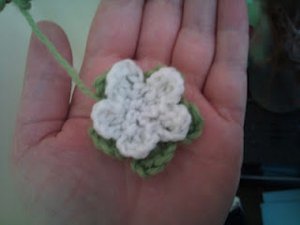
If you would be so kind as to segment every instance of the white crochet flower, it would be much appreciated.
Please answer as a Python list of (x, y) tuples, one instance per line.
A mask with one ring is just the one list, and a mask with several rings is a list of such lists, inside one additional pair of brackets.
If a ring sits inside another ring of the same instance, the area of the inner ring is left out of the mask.
[(107, 73), (105, 91), (106, 99), (100, 101), (94, 105), (91, 115), (93, 122), (93, 127), (98, 134), (106, 139), (115, 139), (117, 148), (122, 156), (138, 159), (144, 159), (155, 148), (158, 142), (175, 142), (185, 139), (191, 123), (191, 116), (188, 110), (183, 104), (179, 104), (184, 91), (184, 82), (180, 74), (175, 68), (169, 67), (162, 68), (155, 72), (145, 81), (142, 70), (131, 60), (123, 60), (113, 65), (112, 69)]

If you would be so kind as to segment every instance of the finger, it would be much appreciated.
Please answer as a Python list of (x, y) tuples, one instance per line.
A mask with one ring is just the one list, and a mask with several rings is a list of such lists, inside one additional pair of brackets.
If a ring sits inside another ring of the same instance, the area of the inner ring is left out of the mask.
[[(33, 34), (30, 43), (25, 74), (23, 91), (21, 99), (21, 105), (17, 122), (17, 137), (22, 139), (22, 143), (35, 144), (42, 140), (45, 136), (59, 132), (64, 122), (68, 112), (71, 83), (70, 79), (64, 69), (62, 69), (45, 47)], [(72, 55), (70, 45), (66, 35), (62, 29), (53, 23), (49, 22), (40, 22), (39, 27), (50, 40), (57, 48), (60, 53), (70, 62), (72, 61)]]
[(144, 9), (143, 20), (139, 42), (137, 50), (137, 58), (141, 63), (142, 67), (146, 70), (151, 69), (159, 64), (163, 64), (167, 65), (170, 64), (171, 56), (180, 26), (181, 22), (182, 6), (182, 0), (148, 0), (146, 4)]
[(242, 124), (244, 117), (246, 98), (246, 72), (248, 49), (248, 23), (245, 0), (223, 0), (219, 1), (218, 10), (217, 41), (216, 54), (215, 59), (204, 90), (205, 95), (218, 111), (222, 115), (229, 120), (234, 120)]
[(216, 0), (201, 0), (197, 1), (191, 0), (186, 0), (184, 6), (184, 10), (182, 26), (177, 39), (172, 60), (172, 64), (186, 74), (189, 82), (194, 83), (201, 87), (209, 70), (214, 54), (215, 32), (216, 3)]
[(86, 53), (83, 64), (82, 79), (89, 83), (89, 81), (93, 82), (95, 78), (95, 74), (88, 72), (92, 68), (96, 68), (95, 73), (98, 74), (102, 71), (97, 71), (103, 68), (103, 62), (107, 68), (107, 58), (132, 58), (135, 53), (139, 34), (143, 8), (144, 4), (142, 0), (102, 0), (91, 26), (87, 44)]
[[(135, 54), (140, 28), (142, 13), (144, 4), (142, 0), (102, 0), (94, 19), (89, 34), (85, 56), (81, 72), (81, 79), (89, 86), (91, 87), (97, 76), (109, 69), (112, 64), (121, 59), (128, 58), (132, 58)], [(78, 91), (75, 91), (72, 103), (72, 106), (70, 114), (71, 117), (83, 116), (89, 116), (92, 103), (94, 102), (82, 94)]]

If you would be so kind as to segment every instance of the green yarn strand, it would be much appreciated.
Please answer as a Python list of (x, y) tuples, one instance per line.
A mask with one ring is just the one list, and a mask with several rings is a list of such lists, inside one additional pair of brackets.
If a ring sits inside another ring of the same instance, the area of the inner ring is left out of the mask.
[(10, 0), (0, 0), (0, 12), (5, 8), (6, 4), (10, 3), (12, 1)]
[(33, 0), (0, 0), (0, 12), (4, 9), (6, 5), (13, 1), (20, 9), (25, 10), (29, 10), (31, 7), (31, 1)]
[(31, 7), (31, 0), (12, 0), (20, 9), (25, 10), (29, 10)]
[(65, 69), (76, 85), (78, 89), (79, 89), (86, 95), (92, 98), (97, 100), (97, 98), (93, 92), (83, 83), (79, 77), (79, 76), (76, 71), (68, 62), (58, 51), (51, 41), (43, 34), (37, 25), (34, 21), (31, 15), (25, 10), (21, 10), (22, 13), (28, 22), (38, 39), (46, 46), (48, 50), (53, 56), (60, 65)]
[(7, 3), (6, 0), (0, 0), (0, 12), (4, 9)]
[(63, 56), (59, 53), (57, 49), (54, 45), (41, 31), (31, 15), (27, 10), (30, 9), (31, 5), (31, 0), (13, 0), (13, 1), (18, 7), (25, 18), (32, 29), (33, 32), (36, 36), (44, 45), (56, 60), (68, 74), (72, 79), (72, 80), (80, 91), (86, 95), (96, 100), (99, 98), (82, 82), (82, 81), (76, 71)]

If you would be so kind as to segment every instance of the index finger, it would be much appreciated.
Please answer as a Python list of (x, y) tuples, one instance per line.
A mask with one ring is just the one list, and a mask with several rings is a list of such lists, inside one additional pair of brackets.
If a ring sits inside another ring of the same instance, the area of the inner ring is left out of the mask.
[[(138, 40), (144, 2), (143, 0), (102, 0), (97, 11), (91, 26), (86, 49), (85, 55), (80, 77), (87, 85), (91, 87), (97, 76), (98, 76), (107, 70), (114, 63), (121, 59), (127, 58), (131, 58), (134, 56)], [(83, 117), (89, 116), (91, 106), (94, 102), (78, 91), (75, 91), (73, 98), (70, 116), (72, 117), (76, 116)]]

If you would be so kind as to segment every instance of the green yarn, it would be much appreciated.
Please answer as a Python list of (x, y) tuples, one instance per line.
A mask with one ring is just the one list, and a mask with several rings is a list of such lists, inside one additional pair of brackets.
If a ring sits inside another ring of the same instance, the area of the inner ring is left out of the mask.
[[(94, 93), (83, 83), (75, 69), (71, 66), (67, 60), (59, 53), (57, 49), (49, 39), (43, 33), (39, 28), (38, 26), (31, 15), (28, 11), (31, 7), (31, 0), (12, 0), (19, 9), (22, 14), (25, 18), (30, 26), (33, 32), (36, 36), (44, 45), (52, 55), (55, 59), (68, 74), (79, 90), (86, 95), (96, 100), (98, 99), (98, 98), (95, 93)], [(7, 0), (0, 0), (0, 11), (2, 11), (7, 3), (11, 2)]]
[(145, 159), (137, 160), (132, 160), (131, 165), (132, 170), (142, 177), (147, 177), (155, 175), (163, 171), (172, 159), (175, 153), (176, 149), (176, 143), (164, 143), (160, 142), (157, 146)]
[(162, 66), (163, 65), (159, 65), (154, 68), (154, 69), (144, 72), (144, 77), (146, 78), (150, 77), (153, 73), (159, 70)]
[(5, 8), (6, 4), (9, 4), (10, 2), (14, 2), (20, 9), (25, 10), (29, 10), (31, 7), (31, 0), (0, 0), (0, 12)]
[(99, 100), (103, 99), (105, 96), (105, 90), (106, 80), (106, 76), (108, 72), (108, 71), (103, 74), (97, 77), (96, 81), (95, 79), (94, 86), (96, 91), (96, 95), (98, 99)]
[(11, 0), (22, 10), (29, 10), (31, 7), (31, 0)]
[(181, 103), (185, 105), (190, 113), (192, 118), (192, 122), (189, 129), (188, 133), (184, 141), (182, 141), (186, 144), (188, 144), (190, 143), (201, 135), (203, 130), (204, 122), (200, 113), (197, 107), (193, 104), (192, 103), (185, 100), (184, 99)]
[[(174, 156), (176, 149), (176, 143), (172, 142), (159, 142), (154, 150), (144, 159), (137, 160), (132, 158), (131, 162), (131, 166), (132, 170), (136, 172), (139, 176), (143, 177), (147, 177), (155, 175), (163, 171)], [(192, 141), (200, 136), (202, 132), (204, 124), (203, 120), (196, 106), (184, 99), (180, 103), (185, 105), (190, 113), (192, 118), (192, 121), (187, 135), (185, 139), (181, 143), (188, 144), (192, 142)], [(116, 146), (116, 142), (112, 139), (108, 140), (98, 135), (96, 131), (92, 127), (89, 131), (89, 134), (94, 144), (97, 149), (102, 151), (106, 154), (114, 158), (123, 159)], [(94, 85), (96, 92), (96, 94), (99, 100), (105, 98), (106, 73), (98, 77), (95, 81)], [(149, 77), (152, 74), (157, 71), (160, 67), (158, 67), (150, 71), (144, 73), (145, 78)]]
[(89, 129), (89, 134), (94, 144), (97, 149), (101, 149), (104, 153), (114, 158), (120, 159), (124, 158), (122, 156), (117, 149), (115, 141), (111, 139), (109, 140), (105, 139), (99, 135), (98, 136), (97, 132), (92, 128)]
[(5, 7), (7, 3), (8, 5), (9, 1), (5, 0), (0, 0), (0, 13)]
[[(172, 159), (175, 153), (176, 149), (176, 143), (168, 142), (170, 143), (164, 143), (160, 142), (157, 146), (145, 159), (138, 160), (132, 159), (131, 166), (132, 170), (142, 177), (146, 177), (154, 175), (164, 170), (167, 165)], [(117, 159), (124, 159), (122, 155), (119, 152), (116, 146), (116, 142), (111, 139), (108, 140), (103, 138), (99, 135), (97, 133), (93, 128), (89, 128), (89, 134), (91, 138), (96, 149), (100, 150), (107, 155)]]

